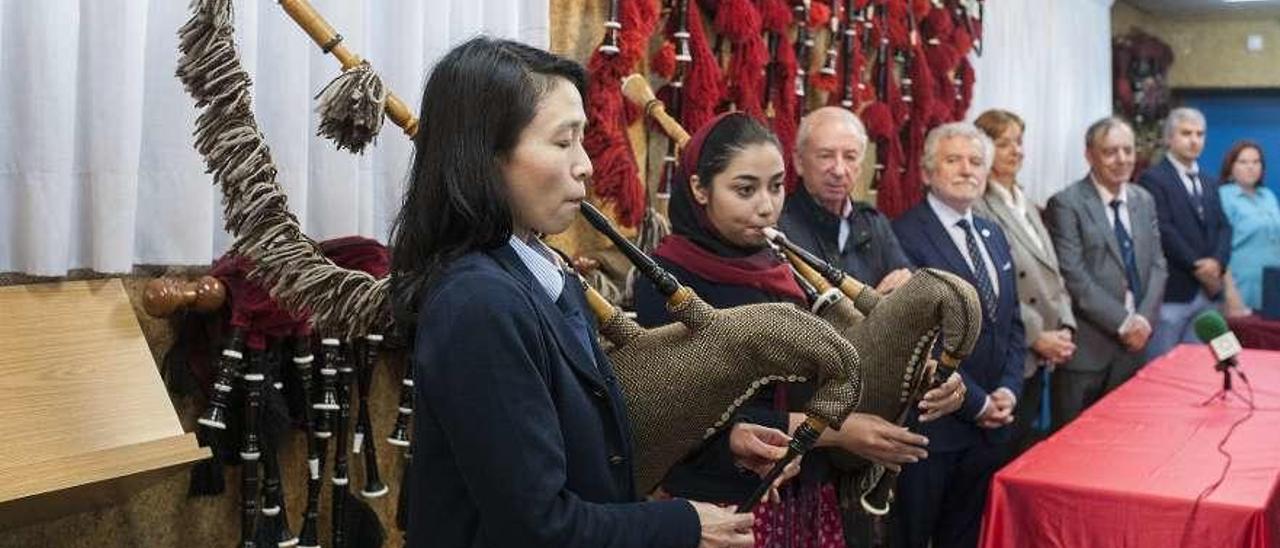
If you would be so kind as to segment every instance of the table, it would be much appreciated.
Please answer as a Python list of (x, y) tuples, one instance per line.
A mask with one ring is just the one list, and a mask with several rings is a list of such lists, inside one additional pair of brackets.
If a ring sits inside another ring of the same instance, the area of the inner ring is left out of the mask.
[(1242, 345), (1246, 348), (1273, 350), (1280, 350), (1280, 320), (1268, 320), (1256, 313), (1248, 316), (1227, 318), (1229, 328), (1236, 334)]
[(0, 286), (0, 531), (46, 519), (115, 503), (196, 461), (209, 457), (209, 449), (199, 447), (193, 433), (185, 433), (139, 326), (137, 317), (120, 279)]
[[(1183, 345), (1142, 368), (1137, 375), (1086, 411), (1077, 419), (1000, 470), (993, 479), (984, 519), (981, 545), (985, 548), (1049, 546), (1080, 547), (1272, 546), (1280, 543), (1280, 351), (1245, 350), (1239, 357), (1240, 366), (1251, 382), (1256, 410), (1253, 416), (1236, 428), (1223, 448), (1234, 458), (1222, 484), (1203, 500), (1187, 526), (1196, 496), (1217, 480), (1228, 460), (1216, 448), (1233, 424), (1250, 412), (1247, 405), (1237, 397), (1200, 405), (1221, 387), (1221, 375), (1213, 370), (1211, 353), (1204, 345)], [(1236, 381), (1237, 390), (1247, 395), (1249, 390)]]

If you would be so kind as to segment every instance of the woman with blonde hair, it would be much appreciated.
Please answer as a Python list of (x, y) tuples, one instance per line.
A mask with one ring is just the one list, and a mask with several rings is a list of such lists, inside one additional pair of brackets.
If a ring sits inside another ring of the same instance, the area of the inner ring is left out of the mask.
[(973, 122), (995, 143), (994, 161), (990, 170), (984, 195), (975, 203), (975, 213), (997, 223), (1009, 236), (1015, 266), (1017, 291), (1029, 349), (1025, 361), (1023, 399), (1017, 407), (1012, 447), (1017, 453), (1037, 440), (1031, 426), (1038, 416), (1043, 417), (1041, 431), (1048, 430), (1047, 413), (1041, 413), (1041, 407), (1047, 404), (1048, 377), (1054, 367), (1069, 360), (1075, 352), (1074, 333), (1076, 325), (1069, 295), (1066, 291), (1050, 236), (1043, 223), (1038, 208), (1028, 200), (1018, 177), (1024, 157), (1022, 144), (1025, 124), (1017, 114), (1002, 110), (987, 110)]

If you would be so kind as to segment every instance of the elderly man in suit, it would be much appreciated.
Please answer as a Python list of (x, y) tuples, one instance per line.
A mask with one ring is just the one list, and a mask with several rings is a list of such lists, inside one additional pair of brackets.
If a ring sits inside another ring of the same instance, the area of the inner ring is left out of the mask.
[[(1069, 360), (1075, 352), (1074, 336), (1076, 321), (1071, 308), (1071, 301), (1059, 271), (1058, 259), (1037, 207), (1028, 200), (1017, 177), (1023, 161), (1022, 142), (1025, 123), (1014, 113), (1002, 110), (987, 110), (973, 122), (995, 142), (995, 155), (984, 195), (973, 205), (977, 214), (996, 221), (1010, 238), (1016, 273), (1018, 299), (1029, 348), (1025, 359), (1023, 397), (1016, 412), (1011, 450), (1019, 452), (1037, 441), (1038, 435), (1031, 427), (1048, 403), (1044, 396), (1050, 371)], [(1040, 424), (1041, 430), (1047, 429), (1049, 424)]]
[(1165, 258), (1160, 250), (1160, 231), (1153, 196), (1140, 186), (1129, 183), (1134, 168), (1134, 135), (1130, 125), (1115, 117), (1095, 121), (1086, 132), (1086, 158), (1091, 167), (1089, 175), (1054, 195), (1048, 203), (1047, 219), (1065, 284), (1072, 298), (1077, 325), (1077, 351), (1073, 358), (1057, 370), (1052, 379), (1053, 423), (1057, 428), (1075, 418), (1083, 409), (1130, 377), (1141, 364), (1158, 314), (1167, 277)]
[(1159, 319), (1146, 357), (1150, 359), (1163, 354), (1180, 342), (1196, 342), (1192, 318), (1221, 300), (1225, 270), (1230, 258), (1232, 238), (1231, 227), (1222, 209), (1218, 191), (1218, 181), (1210, 174), (1200, 172), (1197, 160), (1203, 150), (1206, 126), (1203, 114), (1192, 108), (1177, 108), (1170, 112), (1164, 127), (1164, 138), (1168, 151), (1162, 161), (1142, 173), (1138, 181), (1154, 198), (1159, 221), (1163, 252), (1168, 262), (1169, 272)]
[(971, 354), (959, 367), (968, 392), (960, 411), (919, 426), (919, 431), (930, 439), (930, 458), (904, 466), (899, 480), (893, 532), (895, 546), (975, 547), (990, 479), (1004, 454), (1022, 385), (1025, 352), (1024, 328), (1020, 318), (1012, 255), (1003, 231), (996, 224), (973, 214), (973, 205), (979, 200), (992, 156), (991, 140), (969, 123), (951, 123), (933, 129), (926, 138), (922, 163), (928, 192), (925, 200), (893, 222), (893, 228), (909, 259), (918, 266), (942, 269), (963, 277), (977, 289), (983, 312), (981, 333)]

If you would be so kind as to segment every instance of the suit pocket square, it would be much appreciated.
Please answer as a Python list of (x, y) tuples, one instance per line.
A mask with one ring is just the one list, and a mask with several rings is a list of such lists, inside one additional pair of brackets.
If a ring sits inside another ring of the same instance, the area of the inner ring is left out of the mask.
[(1011, 270), (1012, 266), (1012, 262), (1006, 262), (1001, 268), (1002, 271), (1007, 271)]

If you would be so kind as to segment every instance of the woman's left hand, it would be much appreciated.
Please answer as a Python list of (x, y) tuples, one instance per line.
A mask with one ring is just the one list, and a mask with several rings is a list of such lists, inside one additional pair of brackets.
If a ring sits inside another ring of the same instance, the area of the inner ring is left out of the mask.
[[(790, 436), (779, 430), (755, 424), (742, 422), (735, 424), (732, 428), (729, 435), (730, 450), (739, 466), (763, 477), (771, 470), (775, 463), (786, 455)], [(775, 502), (780, 500), (777, 490), (787, 480), (799, 473), (800, 467), (800, 459), (796, 459), (785, 468), (783, 473), (772, 485), (767, 497)]]

